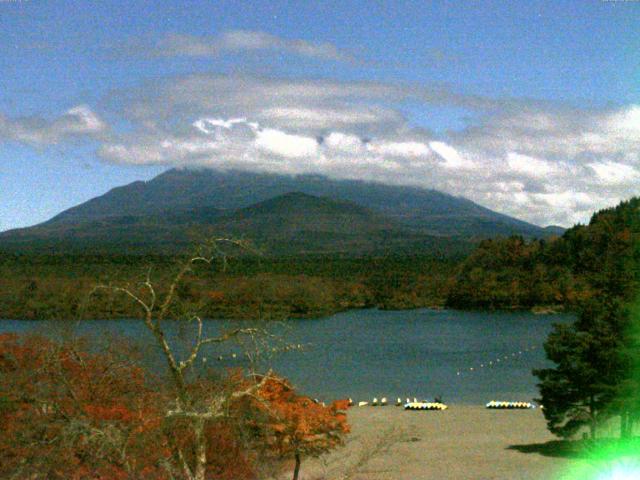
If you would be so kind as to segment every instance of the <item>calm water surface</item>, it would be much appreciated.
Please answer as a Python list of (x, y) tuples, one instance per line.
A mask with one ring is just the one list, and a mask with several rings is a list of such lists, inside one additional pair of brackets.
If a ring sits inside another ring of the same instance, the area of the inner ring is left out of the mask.
[[(305, 344), (304, 351), (284, 352), (269, 361), (274, 369), (293, 381), (300, 391), (325, 400), (348, 397), (362, 400), (385, 396), (390, 398), (407, 397), (429, 398), (440, 394), (447, 403), (483, 403), (492, 399), (531, 400), (537, 395), (536, 380), (530, 370), (547, 366), (542, 345), (553, 324), (572, 321), (571, 315), (536, 315), (526, 312), (474, 312), (422, 309), (409, 311), (362, 310), (345, 312), (321, 319), (288, 321), (284, 324), (273, 324), (268, 328), (284, 336), (289, 342)], [(61, 332), (66, 328), (73, 328), (77, 333), (104, 338), (121, 335), (134, 340), (142, 346), (151, 346), (150, 335), (140, 320), (87, 321), (60, 328), (61, 323), (0, 320), (0, 331), (25, 332)], [(236, 345), (226, 345), (223, 350), (207, 351), (207, 366), (238, 366), (243, 363), (242, 349)], [(186, 343), (193, 326), (175, 322), (166, 322), (172, 341), (178, 345)], [(206, 322), (206, 330), (210, 335), (238, 324), (231, 322), (210, 320)], [(145, 356), (151, 364), (162, 365), (157, 351), (151, 347)], [(221, 361), (216, 359), (221, 352), (226, 357)]]

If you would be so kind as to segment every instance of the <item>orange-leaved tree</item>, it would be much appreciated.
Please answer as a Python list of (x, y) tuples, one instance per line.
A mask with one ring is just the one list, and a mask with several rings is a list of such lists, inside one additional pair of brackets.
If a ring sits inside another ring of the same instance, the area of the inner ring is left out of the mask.
[[(167, 417), (166, 407), (171, 401), (171, 393), (162, 382), (134, 364), (126, 345), (111, 345), (105, 350), (97, 351), (95, 343), (91, 352), (82, 340), (59, 341), (41, 337), (0, 333), (0, 478), (65, 480), (188, 479), (189, 473), (180, 468), (180, 463), (191, 464), (198, 451), (198, 444), (189, 420), (179, 417)], [(207, 441), (206, 478), (210, 480), (235, 480), (254, 479), (256, 459), (238, 431), (243, 426), (229, 418), (207, 421), (203, 430)], [(202, 397), (200, 390), (210, 392), (233, 388), (238, 382), (233, 374), (227, 379), (199, 382), (189, 388), (193, 397)]]
[(267, 442), (271, 450), (281, 458), (293, 458), (295, 462), (293, 476), (294, 480), (298, 479), (302, 457), (315, 457), (323, 454), (343, 444), (345, 435), (349, 432), (349, 428), (345, 412), (348, 406), (348, 400), (337, 401), (327, 406), (319, 403), (306, 396), (297, 394), (291, 384), (283, 378), (272, 377), (263, 383), (257, 395), (260, 401), (255, 404), (268, 418), (266, 425)]
[(159, 429), (161, 417), (158, 407), (158, 395), (145, 384), (142, 370), (109, 352), (87, 354), (74, 342), (59, 343), (40, 337), (22, 338), (12, 334), (1, 334), (0, 342), (0, 478), (86, 479), (169, 478), (162, 466), (170, 453)]

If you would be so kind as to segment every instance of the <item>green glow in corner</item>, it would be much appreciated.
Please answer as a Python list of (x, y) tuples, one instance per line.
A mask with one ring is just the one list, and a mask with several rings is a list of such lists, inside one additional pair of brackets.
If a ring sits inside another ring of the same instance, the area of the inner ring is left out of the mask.
[(606, 441), (606, 444), (593, 449), (587, 458), (577, 461), (570, 469), (560, 476), (558, 480), (640, 480), (640, 439), (635, 438), (627, 441), (617, 440)]
[(621, 461), (617, 461), (608, 469), (598, 475), (595, 480), (636, 480), (640, 478), (640, 462), (634, 461), (627, 462)]
[[(589, 446), (585, 447), (584, 456), (573, 461), (570, 467), (559, 476), (558, 480), (640, 480), (640, 436), (638, 436), (638, 425), (635, 430), (630, 432), (630, 437), (625, 439), (617, 439), (611, 438), (599, 440)], [(630, 341), (627, 352), (630, 356), (630, 366), (632, 374), (631, 390), (624, 391), (634, 418), (638, 421), (638, 411), (640, 404), (640, 301), (636, 301), (631, 308), (629, 329), (626, 336)]]

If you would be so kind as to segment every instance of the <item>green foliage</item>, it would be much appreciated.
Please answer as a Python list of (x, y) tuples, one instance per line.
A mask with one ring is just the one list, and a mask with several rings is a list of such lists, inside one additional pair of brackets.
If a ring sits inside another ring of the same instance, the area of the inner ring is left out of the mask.
[(451, 284), (447, 297), (448, 306), (467, 308), (528, 308), (540, 305), (559, 305), (573, 306), (584, 292), (585, 288), (569, 267), (557, 262), (550, 253), (561, 240), (557, 239), (550, 242), (538, 240), (527, 242), (521, 237), (511, 237), (503, 239), (484, 240), (478, 247), (460, 266)]
[(541, 401), (545, 407), (544, 414), (550, 431), (561, 437), (570, 437), (584, 426), (589, 426), (594, 437), (597, 424), (608, 416), (608, 406), (614, 397), (616, 384), (621, 380), (621, 365), (617, 356), (619, 340), (608, 322), (599, 317), (588, 328), (581, 328), (579, 322), (569, 325), (557, 325), (545, 344), (545, 350), (549, 359), (556, 364), (555, 368), (534, 371), (540, 380)]
[(556, 325), (544, 346), (548, 357), (557, 367), (533, 372), (540, 378), (540, 391), (545, 408), (544, 412), (550, 430), (561, 437), (571, 436), (585, 425), (589, 424), (593, 438), (599, 421), (615, 415), (621, 417), (621, 436), (630, 434), (640, 411), (640, 338), (638, 310), (633, 307), (640, 284), (640, 199), (633, 199), (614, 208), (602, 211), (594, 215), (589, 225), (576, 227), (567, 232), (552, 249), (559, 259), (571, 267), (573, 272), (585, 279), (592, 294), (581, 300), (578, 306), (578, 319), (571, 325)]
[(637, 269), (640, 246), (636, 236), (638, 231), (640, 198), (634, 198), (614, 208), (603, 210), (593, 215), (588, 226), (578, 225), (568, 230), (560, 237), (543, 240), (528, 241), (518, 236), (483, 241), (459, 266), (447, 292), (446, 305), (459, 308), (529, 308), (542, 305), (557, 305), (576, 310), (579, 305), (604, 291), (627, 296), (636, 288), (633, 278)]

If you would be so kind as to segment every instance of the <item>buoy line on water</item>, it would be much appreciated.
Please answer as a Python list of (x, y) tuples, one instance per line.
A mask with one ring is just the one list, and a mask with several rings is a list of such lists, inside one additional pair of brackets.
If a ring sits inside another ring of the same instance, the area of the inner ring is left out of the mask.
[[(299, 344), (290, 344), (279, 347), (268, 348), (263, 351), (263, 355), (268, 354), (272, 354), (270, 355), (292, 351), (303, 351), (309, 344)], [(225, 355), (219, 355), (216, 357), (217, 361), (224, 361), (235, 360), (243, 358), (249, 358), (254, 352), (246, 352), (238, 354), (238, 353), (233, 352)], [(202, 362), (205, 363), (207, 362), (207, 357), (202, 357)]]
[(483, 362), (478, 365), (460, 369), (457, 369), (456, 376), (461, 376), (465, 374), (469, 374), (484, 368), (490, 368), (504, 363), (515, 358), (518, 358), (525, 353), (531, 352), (537, 348), (536, 345), (532, 345), (517, 351), (514, 351), (509, 354), (502, 355), (487, 361)]

